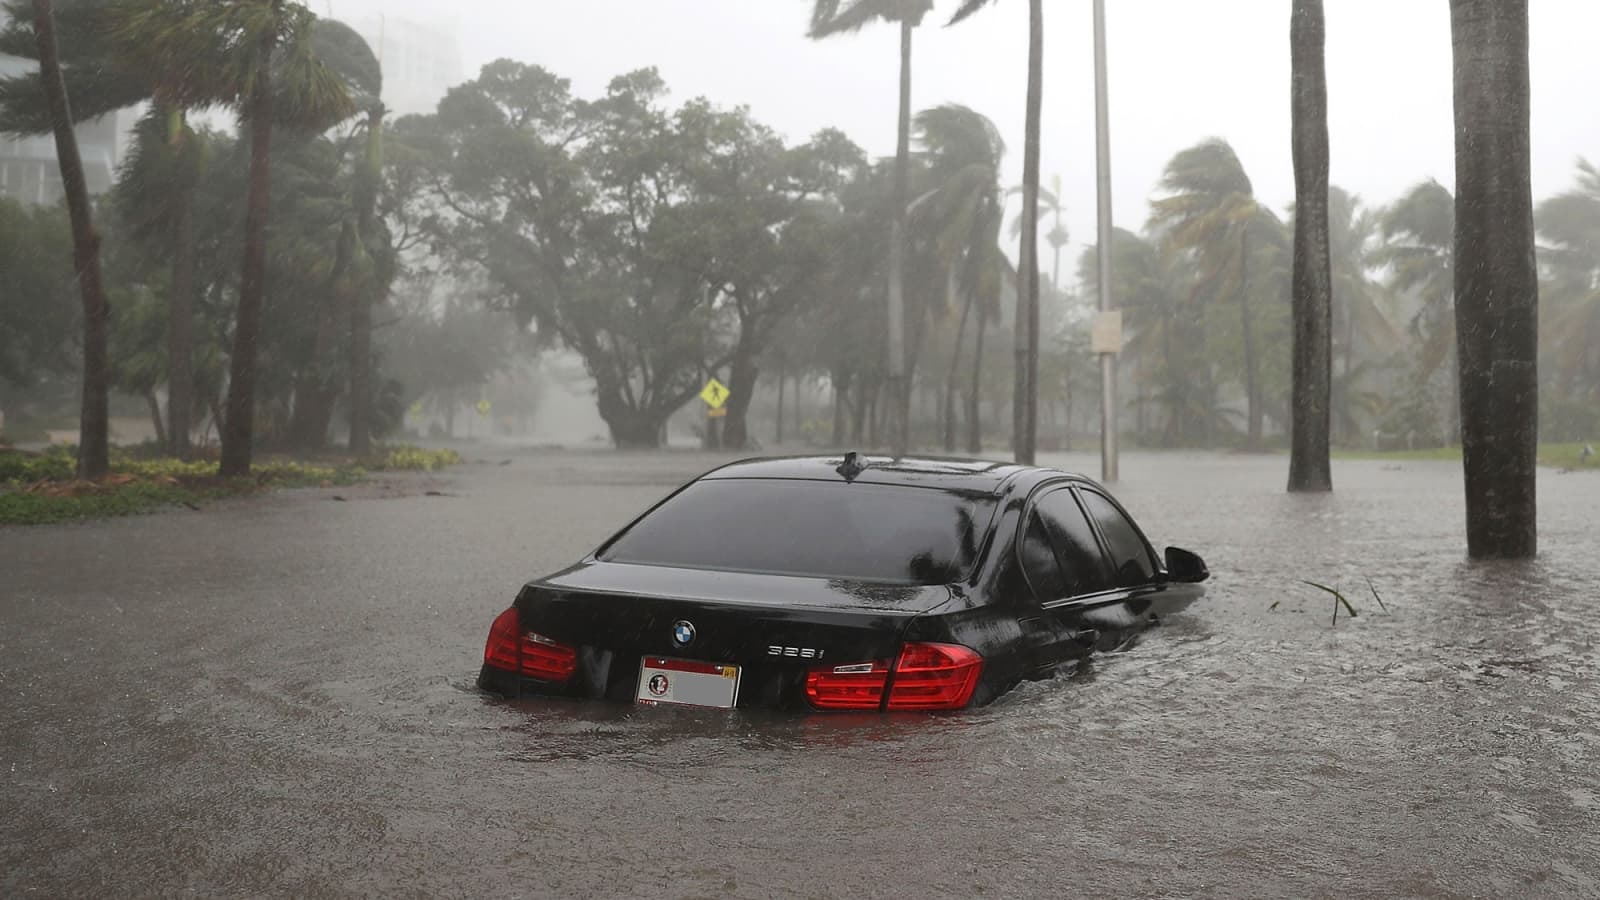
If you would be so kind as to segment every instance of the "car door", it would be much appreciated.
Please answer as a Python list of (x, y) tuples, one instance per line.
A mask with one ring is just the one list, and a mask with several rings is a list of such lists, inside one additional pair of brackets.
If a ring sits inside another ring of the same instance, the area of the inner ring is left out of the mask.
[(1042, 490), (1032, 498), (1018, 547), (1021, 567), (1041, 611), (1045, 628), (1034, 648), (1036, 672), (1047, 672), (1069, 660), (1081, 658), (1093, 649), (1099, 636), (1096, 627), (1086, 621), (1086, 612), (1117, 602), (1119, 598), (1101, 542), (1067, 483)]
[(1168, 584), (1162, 564), (1142, 531), (1120, 505), (1107, 494), (1091, 486), (1079, 485), (1075, 490), (1084, 509), (1099, 535), (1111, 570), (1114, 587), (1121, 596), (1121, 606), (1133, 620), (1147, 620), (1154, 614), (1163, 613), (1163, 597), (1181, 606), (1173, 585)]

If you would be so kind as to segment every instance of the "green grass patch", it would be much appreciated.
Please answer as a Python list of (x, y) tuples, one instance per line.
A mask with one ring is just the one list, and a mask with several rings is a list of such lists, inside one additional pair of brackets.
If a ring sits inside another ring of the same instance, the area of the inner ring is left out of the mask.
[(140, 513), (175, 505), (193, 505), (218, 498), (249, 495), (273, 488), (347, 485), (359, 482), (375, 471), (433, 471), (462, 461), (454, 450), (425, 450), (407, 445), (384, 449), (369, 459), (302, 460), (269, 456), (255, 463), (249, 477), (221, 478), (217, 460), (184, 460), (149, 455), (147, 448), (117, 449), (112, 452), (110, 476), (98, 483), (75, 481), (75, 447), (55, 447), (38, 454), (0, 450), (0, 524), (37, 524)]
[[(1395, 461), (1461, 461), (1463, 452), (1459, 446), (1410, 450), (1379, 451), (1350, 449), (1334, 449), (1330, 456), (1335, 459), (1349, 459)], [(1600, 456), (1590, 458), (1585, 465), (1581, 458), (1582, 442), (1568, 443), (1542, 443), (1538, 445), (1537, 458), (1540, 465), (1558, 468), (1582, 469), (1587, 468), (1600, 471)]]

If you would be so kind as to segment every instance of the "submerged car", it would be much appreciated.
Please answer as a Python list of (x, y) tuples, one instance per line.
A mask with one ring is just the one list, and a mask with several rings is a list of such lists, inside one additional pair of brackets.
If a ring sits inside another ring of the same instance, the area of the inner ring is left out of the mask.
[(950, 710), (988, 702), (1025, 679), (1044, 678), (1094, 651), (1120, 646), (1145, 627), (1201, 598), (1209, 571), (1198, 555), (1171, 546), (1159, 557), (1135, 522), (1105, 489), (1087, 478), (1047, 468), (966, 460), (861, 457), (754, 459), (723, 466), (684, 485), (577, 564), (527, 584), (490, 629), (478, 685), (499, 695), (560, 695), (652, 704), (833, 710)]

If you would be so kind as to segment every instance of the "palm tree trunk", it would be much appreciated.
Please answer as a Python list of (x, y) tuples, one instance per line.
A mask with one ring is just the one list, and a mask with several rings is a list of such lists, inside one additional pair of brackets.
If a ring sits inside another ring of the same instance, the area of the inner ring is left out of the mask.
[[(372, 394), (371, 376), (372, 372), (371, 347), (372, 329), (371, 306), (388, 287), (388, 278), (374, 264), (371, 268), (373, 283), (356, 291), (352, 299), (351, 320), (350, 393), (350, 425), (349, 448), (352, 455), (365, 456), (371, 452)], [(370, 259), (377, 238), (375, 225), (378, 184), (381, 176), (384, 107), (376, 103), (369, 112), (367, 127), (367, 149), (357, 199), (357, 229), (362, 249)]]
[(980, 308), (977, 320), (974, 357), (972, 366), (970, 385), (967, 397), (967, 452), (975, 456), (982, 453), (981, 409), (981, 380), (983, 368), (983, 358), (984, 340), (987, 323), (986, 310)]
[(780, 354), (778, 361), (779, 367), (777, 377), (778, 392), (777, 403), (775, 446), (782, 444), (784, 436), (784, 405), (787, 376), (785, 369), (785, 361)]
[(907, 19), (900, 21), (900, 68), (897, 145), (892, 202), (892, 218), (887, 297), (887, 329), (889, 348), (888, 401), (887, 405), (890, 454), (897, 457), (905, 454), (909, 438), (910, 376), (906, 363), (904, 281), (905, 249), (905, 212), (908, 198), (909, 150), (911, 111), (912, 22)]
[(60, 61), (52, 0), (33, 0), (34, 25), (41, 77), (49, 105), (60, 172), (72, 229), (75, 265), (84, 315), (83, 371), (77, 476), (87, 480), (102, 478), (109, 470), (109, 411), (108, 396), (110, 376), (107, 343), (109, 313), (99, 256), (100, 237), (94, 228), (89, 198)]
[(943, 446), (946, 452), (955, 452), (957, 436), (955, 395), (959, 371), (959, 363), (967, 325), (976, 292), (969, 292), (963, 304), (948, 371), (944, 394), (944, 423)]
[(1468, 553), (1471, 558), (1532, 558), (1537, 552), (1536, 502), (1538, 294), (1531, 193), (1528, 0), (1451, 0), (1452, 19), (1456, 174), (1455, 297)]
[(1013, 451), (1017, 463), (1034, 464), (1037, 434), (1039, 293), (1039, 273), (1037, 241), (1042, 91), (1042, 0), (1030, 0), (1030, 23), (1023, 175), (1022, 243), (1019, 254), (1019, 276), (1016, 327), (1017, 363), (1014, 378), (1013, 419), (1014, 424)]
[(244, 237), (245, 244), (225, 418), (222, 427), (220, 474), (224, 476), (248, 475), (251, 467), (255, 397), (257, 347), (265, 284), (266, 250), (270, 184), (270, 155), (273, 103), (269, 63), (275, 37), (270, 31), (262, 36), (258, 49), (260, 67), (249, 103), (248, 121), (251, 141)]
[(1248, 261), (1248, 221), (1240, 230), (1240, 305), (1248, 424), (1247, 449), (1254, 451), (1262, 449), (1262, 416), (1259, 398), (1257, 364), (1254, 347), (1253, 323), (1249, 300)]
[(1293, 272), (1294, 338), (1292, 352), (1291, 450), (1288, 491), (1319, 492), (1332, 490), (1329, 450), (1331, 372), (1331, 263), (1329, 254), (1328, 187), (1329, 157), (1324, 49), (1324, 21), (1322, 0), (1295, 0), (1291, 14), (1292, 96), (1292, 143), (1296, 190)]
[[(194, 395), (192, 357), (193, 310), (195, 289), (196, 256), (193, 214), (194, 189), (191, 181), (174, 187), (180, 194), (175, 199), (175, 216), (173, 222), (174, 257), (172, 267), (172, 292), (169, 299), (167, 392), (168, 396), (166, 443), (173, 456), (187, 460), (190, 455), (190, 436)], [(189, 165), (194, 157), (193, 135), (189, 132), (182, 109), (174, 108), (169, 111), (169, 142), (182, 145), (184, 165)]]

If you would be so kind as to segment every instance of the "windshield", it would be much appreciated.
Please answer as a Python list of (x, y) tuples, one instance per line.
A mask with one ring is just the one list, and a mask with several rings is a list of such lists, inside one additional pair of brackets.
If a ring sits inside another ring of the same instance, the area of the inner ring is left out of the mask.
[(970, 572), (995, 507), (993, 496), (928, 488), (803, 480), (712, 479), (696, 482), (661, 505), (601, 550), (600, 559), (617, 562), (925, 585), (960, 581)]

